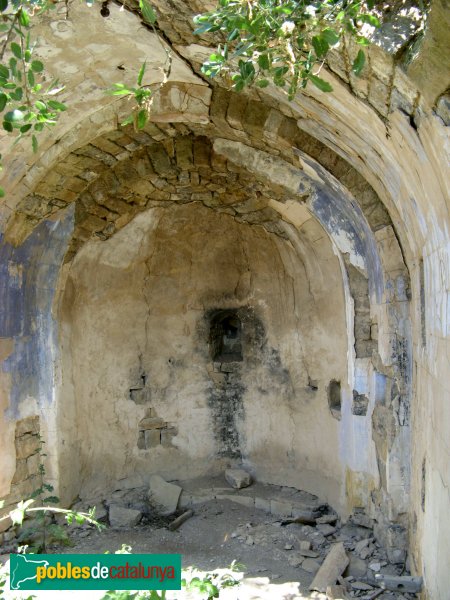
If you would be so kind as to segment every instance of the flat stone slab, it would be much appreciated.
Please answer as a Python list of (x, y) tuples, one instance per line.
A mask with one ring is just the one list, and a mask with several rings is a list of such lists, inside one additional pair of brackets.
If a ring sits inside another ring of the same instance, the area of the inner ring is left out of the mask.
[(154, 504), (162, 508), (162, 515), (167, 516), (173, 514), (177, 509), (178, 503), (182, 490), (182, 488), (177, 485), (166, 482), (160, 475), (151, 475), (149, 483), (149, 488), (148, 492), (149, 500)]
[(349, 563), (349, 558), (347, 557), (343, 543), (341, 542), (333, 545), (311, 584), (309, 588), (311, 590), (315, 590), (322, 593), (326, 593), (327, 587), (331, 585), (335, 585), (338, 578), (343, 572)]

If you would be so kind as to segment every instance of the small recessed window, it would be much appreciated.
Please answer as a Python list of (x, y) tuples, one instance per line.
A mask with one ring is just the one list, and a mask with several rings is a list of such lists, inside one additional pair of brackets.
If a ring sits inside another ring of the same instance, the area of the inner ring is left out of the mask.
[(339, 420), (341, 419), (341, 386), (340, 382), (335, 380), (331, 380), (328, 389), (328, 401), (330, 410), (333, 417)]
[(235, 311), (228, 310), (226, 311), (220, 311), (213, 316), (211, 320), (210, 335), (210, 345), (212, 360), (220, 362), (231, 362), (242, 361), (242, 327), (241, 322)]

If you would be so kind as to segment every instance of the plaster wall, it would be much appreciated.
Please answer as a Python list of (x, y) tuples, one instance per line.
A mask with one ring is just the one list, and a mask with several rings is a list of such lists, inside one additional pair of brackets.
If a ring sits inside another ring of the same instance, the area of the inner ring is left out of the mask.
[[(339, 453), (338, 423), (328, 409), (327, 388), (330, 379), (346, 381), (346, 326), (339, 260), (330, 252), (326, 259), (314, 257), (319, 285), (313, 294), (315, 276), (311, 272), (308, 279), (302, 259), (288, 243), (258, 228), (236, 223), (232, 217), (193, 204), (169, 209), (154, 209), (143, 213), (111, 239), (103, 243), (89, 242), (78, 255), (70, 269), (60, 310), (62, 362), (61, 420), (65, 450), (61, 447), (61, 492), (66, 499), (80, 491), (86, 496), (104, 493), (116, 482), (137, 473), (144, 479), (156, 471), (169, 478), (187, 478), (221, 469), (226, 463), (244, 461), (260, 480), (299, 487), (322, 495), (340, 507), (343, 503), (343, 466)], [(243, 362), (239, 364), (242, 410), (235, 423), (239, 439), (239, 457), (220, 456), (212, 404), (224, 374), (212, 359), (208, 343), (209, 325), (207, 315), (212, 309), (243, 309)], [(137, 448), (139, 424), (150, 409), (177, 431), (169, 447)], [(129, 393), (144, 378), (146, 401), (136, 405)], [(80, 457), (80, 473), (70, 470), (65, 463), (75, 454)]]

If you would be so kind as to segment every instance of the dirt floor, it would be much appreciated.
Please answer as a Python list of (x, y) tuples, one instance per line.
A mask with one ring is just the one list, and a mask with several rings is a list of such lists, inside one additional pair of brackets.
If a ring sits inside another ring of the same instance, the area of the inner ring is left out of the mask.
[[(326, 599), (327, 595), (308, 591), (311, 582), (333, 543), (343, 542), (351, 562), (344, 575), (348, 598), (372, 599), (380, 590), (375, 581), (375, 572), (391, 575), (405, 574), (405, 566), (390, 563), (384, 550), (378, 546), (370, 529), (349, 523), (341, 527), (339, 520), (331, 525), (306, 525), (298, 523), (287, 523), (285, 518), (226, 499), (211, 499), (193, 505), (194, 515), (175, 531), (170, 531), (166, 526), (173, 518), (147, 518), (133, 528), (106, 528), (101, 533), (91, 526), (84, 525), (73, 527), (71, 531), (72, 546), (52, 547), (51, 551), (57, 553), (93, 553), (116, 552), (124, 545), (131, 546), (133, 553), (181, 553), (183, 570), (191, 566), (204, 573), (227, 569), (235, 561), (239, 565), (233, 576), (240, 580), (240, 586), (224, 589), (219, 597), (224, 600), (275, 600)], [(101, 592), (79, 592), (48, 592), (35, 594), (39, 600), (70, 598), (88, 600), (101, 598)], [(411, 600), (416, 595), (384, 592), (376, 597), (382, 600)], [(183, 592), (173, 592), (167, 597), (178, 600), (192, 597)]]

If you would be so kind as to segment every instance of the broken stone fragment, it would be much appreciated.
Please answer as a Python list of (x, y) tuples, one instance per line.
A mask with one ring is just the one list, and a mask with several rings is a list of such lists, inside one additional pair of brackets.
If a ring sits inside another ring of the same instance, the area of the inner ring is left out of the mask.
[(301, 564), (302, 569), (310, 573), (315, 574), (320, 568), (320, 563), (316, 560), (312, 558), (307, 558), (302, 562), (302, 566)]
[(236, 489), (240, 489), (245, 488), (251, 485), (252, 481), (251, 475), (243, 469), (227, 469), (225, 472), (225, 478), (232, 487)]
[(330, 536), (336, 532), (336, 528), (328, 524), (317, 524), (317, 529), (326, 537)]
[(359, 554), (362, 550), (368, 546), (371, 540), (370, 538), (366, 538), (364, 539), (359, 541), (355, 544), (355, 548), (354, 549), (357, 554)]
[(346, 600), (347, 598), (345, 587), (341, 585), (332, 585), (327, 587), (326, 593), (327, 597), (327, 600)]
[(355, 512), (352, 516), (352, 521), (355, 525), (369, 529), (373, 529), (374, 525), (374, 521), (366, 515), (363, 513), (359, 512)]
[(349, 563), (347, 568), (345, 572), (345, 576), (352, 576), (358, 579), (366, 576), (367, 570), (367, 566), (366, 562), (357, 556), (351, 555)]
[(172, 514), (176, 511), (182, 490), (182, 488), (177, 485), (166, 482), (160, 475), (152, 475), (150, 478), (149, 485), (148, 496), (151, 503), (156, 505), (162, 509), (161, 512), (164, 516), (168, 516)]
[(337, 521), (337, 515), (334, 515), (328, 514), (317, 518), (316, 521), (317, 524), (327, 524), (334, 525)]
[(297, 554), (291, 554), (288, 559), (288, 564), (292, 567), (296, 568), (300, 566), (305, 559), (304, 558), (300, 553), (295, 553)]
[(308, 540), (301, 540), (299, 544), (300, 550), (310, 550), (311, 546), (311, 542)]
[(326, 592), (328, 586), (336, 584), (336, 582), (347, 566), (349, 562), (343, 543), (341, 542), (333, 545), (323, 563), (312, 582), (309, 589), (324, 593)]
[(112, 504), (109, 508), (109, 520), (111, 527), (133, 527), (138, 524), (142, 517), (142, 513), (140, 511), (124, 507), (116, 504)]
[(388, 559), (391, 564), (401, 564), (405, 563), (406, 557), (406, 552), (404, 549), (396, 548), (389, 548), (388, 547), (387, 552)]
[(363, 591), (370, 591), (374, 588), (370, 585), (360, 581), (354, 581), (356, 582), (351, 582), (351, 586), (354, 590)]

